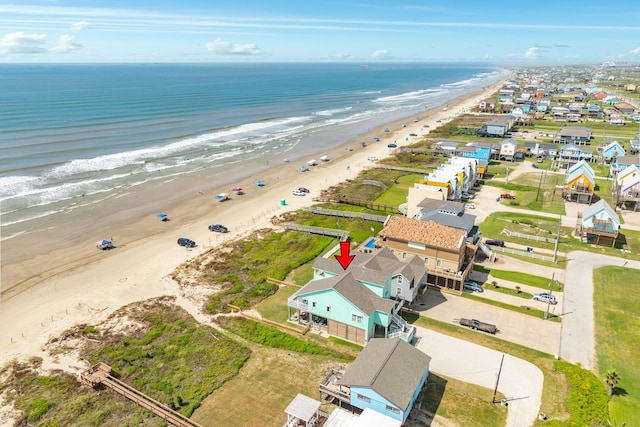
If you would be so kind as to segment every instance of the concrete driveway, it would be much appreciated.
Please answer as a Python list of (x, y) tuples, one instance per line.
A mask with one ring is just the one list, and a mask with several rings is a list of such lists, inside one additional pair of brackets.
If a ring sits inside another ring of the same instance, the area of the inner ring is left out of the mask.
[(498, 380), (498, 389), (508, 400), (508, 405), (507, 427), (520, 427), (532, 425), (539, 413), (544, 379), (543, 373), (534, 365), (526, 361), (509, 355), (505, 355), (499, 378), (498, 374), (503, 353), (472, 343), (422, 328), (418, 327), (416, 333), (418, 341), (416, 347), (432, 357), (429, 371), (452, 378), (488, 388), (487, 399), (491, 399), (493, 390)]

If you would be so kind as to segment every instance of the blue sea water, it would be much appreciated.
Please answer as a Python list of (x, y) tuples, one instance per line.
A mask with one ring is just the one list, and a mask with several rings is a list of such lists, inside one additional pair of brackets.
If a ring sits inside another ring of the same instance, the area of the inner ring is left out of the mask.
[(305, 154), (332, 148), (374, 126), (414, 114), (496, 81), (507, 71), (486, 66), (453, 64), (189, 64), (0, 65), (0, 191), (1, 227), (12, 226), (11, 233), (3, 233), (2, 239), (8, 239), (29, 229), (29, 222), (119, 196), (151, 182), (233, 164), (241, 164), (252, 158), (296, 159)]

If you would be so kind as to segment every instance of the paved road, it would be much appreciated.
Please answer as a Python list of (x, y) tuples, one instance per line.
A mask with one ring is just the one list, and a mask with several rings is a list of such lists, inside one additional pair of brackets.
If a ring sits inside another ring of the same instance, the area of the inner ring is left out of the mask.
[(640, 269), (640, 261), (626, 260), (619, 258), (580, 251), (568, 253), (568, 259), (564, 291), (563, 318), (560, 345), (560, 357), (570, 362), (579, 364), (589, 370), (595, 369), (595, 329), (593, 303), (593, 268), (606, 265), (623, 266), (630, 268)]
[(509, 355), (505, 355), (499, 379), (498, 373), (503, 353), (472, 343), (422, 328), (418, 327), (416, 334), (418, 341), (416, 347), (432, 357), (430, 370), (434, 373), (488, 388), (486, 400), (491, 401), (493, 390), (498, 379), (498, 389), (509, 401), (506, 427), (520, 427), (532, 425), (539, 413), (544, 379), (543, 373), (534, 365), (526, 361)]

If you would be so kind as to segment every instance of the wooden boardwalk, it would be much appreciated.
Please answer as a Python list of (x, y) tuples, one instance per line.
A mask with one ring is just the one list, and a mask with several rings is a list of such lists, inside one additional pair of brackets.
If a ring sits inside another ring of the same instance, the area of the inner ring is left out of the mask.
[(201, 427), (201, 425), (193, 421), (132, 387), (116, 378), (112, 374), (112, 370), (110, 366), (100, 362), (89, 369), (80, 375), (81, 383), (90, 387), (94, 388), (102, 384), (136, 403), (140, 406), (149, 410), (170, 424), (179, 427)]

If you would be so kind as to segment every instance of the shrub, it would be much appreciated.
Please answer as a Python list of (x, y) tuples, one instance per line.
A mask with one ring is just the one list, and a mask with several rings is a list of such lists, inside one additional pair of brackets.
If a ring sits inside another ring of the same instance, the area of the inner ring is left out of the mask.
[(38, 421), (41, 417), (43, 415), (48, 411), (52, 404), (43, 398), (36, 398), (32, 403), (29, 408), (28, 412), (27, 421), (32, 422)]

